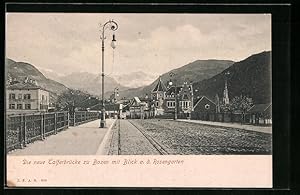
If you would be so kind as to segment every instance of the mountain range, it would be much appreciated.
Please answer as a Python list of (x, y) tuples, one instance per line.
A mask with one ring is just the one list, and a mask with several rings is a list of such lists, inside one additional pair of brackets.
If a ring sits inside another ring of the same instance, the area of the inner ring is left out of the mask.
[[(78, 72), (76, 73), (72, 73), (68, 75), (60, 77), (59, 81), (68, 87), (75, 89), (77, 89), (95, 96), (100, 96), (102, 92), (102, 79), (101, 75), (98, 74), (98, 75), (86, 72)], [(118, 86), (119, 90), (124, 90), (129, 88), (121, 85), (113, 78), (109, 76), (105, 76), (105, 86), (104, 90), (107, 95), (113, 92), (114, 88)]]
[[(107, 75), (106, 78), (108, 78), (109, 82), (107, 83), (112, 83), (117, 86), (121, 83), (123, 87), (130, 88), (134, 88), (138, 87), (145, 86), (153, 82), (157, 77), (157, 75), (155, 75), (141, 71), (137, 71), (137, 72), (124, 73), (120, 74)], [(77, 79), (73, 77), (89, 77), (93, 78), (100, 77), (95, 74), (86, 72), (79, 72), (73, 73), (66, 75), (57, 73), (52, 70), (47, 69), (43, 69), (41, 68), (40, 70), (46, 77), (59, 82), (63, 83), (68, 86), (69, 85), (75, 87), (80, 88), (84, 87), (82, 83), (78, 85), (78, 82), (76, 81), (73, 83), (68, 80), (72, 79)], [(66, 83), (64, 83), (66, 78)]]
[[(225, 83), (225, 73), (229, 73), (227, 77), (229, 97), (231, 99), (236, 96), (240, 96), (242, 94), (252, 98), (255, 104), (270, 103), (271, 101), (271, 51), (265, 51), (260, 53), (252, 55), (245, 59), (238, 62), (214, 60), (199, 60), (179, 68), (166, 73), (161, 76), (162, 81), (167, 85), (167, 84), (170, 79), (169, 73), (172, 72), (176, 74), (172, 77), (178, 85), (182, 85), (184, 81), (191, 82), (193, 86), (195, 101), (197, 101), (197, 97), (206, 96), (214, 101), (217, 94), (222, 99)], [(125, 90), (120, 92), (120, 97), (144, 96), (151, 93), (151, 92), (158, 80), (156, 80), (148, 86)]]
[(271, 90), (272, 86), (271, 75), (271, 51), (266, 51), (253, 55), (239, 62), (234, 63), (234, 64), (220, 73), (208, 79), (193, 83), (193, 88), (198, 91), (194, 93), (194, 97), (200, 96), (204, 95), (208, 97), (214, 101), (217, 93), (220, 98), (224, 95), (223, 94), (225, 79), (225, 73), (229, 73), (226, 78), (227, 78), (229, 98), (231, 99), (236, 96), (240, 96), (242, 94), (252, 98), (255, 104), (270, 103), (271, 101)]
[[(166, 85), (171, 78), (170, 73), (175, 73), (172, 77), (173, 84), (181, 85), (185, 81), (193, 84), (195, 97), (204, 95), (213, 100), (217, 94), (221, 99), (223, 95), (225, 77), (225, 73), (229, 71), (228, 82), (229, 98), (244, 94), (254, 99), (254, 103), (267, 103), (271, 101), (271, 52), (269, 51), (253, 55), (239, 62), (235, 62), (228, 60), (198, 60), (185, 65), (179, 68), (172, 70), (161, 75), (161, 79)], [(85, 72), (73, 73), (66, 75), (59, 75), (53, 72), (51, 78), (48, 78), (34, 66), (28, 63), (15, 61), (7, 58), (5, 63), (7, 74), (18, 80), (24, 80), (27, 76), (37, 81), (38, 85), (49, 90), (53, 99), (70, 88), (78, 89), (84, 92), (97, 96), (101, 95), (101, 79), (100, 75)], [(124, 97), (129, 98), (136, 96), (142, 97), (151, 92), (158, 80), (156, 76), (139, 71), (139, 72), (130, 73), (114, 76), (106, 76), (105, 81), (105, 96), (109, 97), (115, 87), (119, 88), (120, 98)]]
[(111, 76), (113, 77), (113, 78), (124, 86), (128, 87), (129, 88), (135, 88), (145, 86), (151, 84), (157, 77), (158, 76), (151, 73), (146, 73), (142, 71), (137, 71), (135, 72), (125, 73)]
[[(235, 62), (228, 60), (220, 60), (211, 59), (207, 60), (198, 60), (187, 64), (179, 68), (175, 69), (174, 69), (163, 74), (161, 76), (162, 82), (163, 80), (166, 86), (168, 82), (171, 78), (170, 75), (171, 71), (174, 75), (172, 77), (172, 81), (177, 84), (181, 84), (185, 81), (190, 82), (195, 82), (210, 78), (211, 77), (221, 72), (225, 69), (232, 65)], [(151, 93), (151, 91), (155, 86), (158, 80), (158, 78), (151, 83), (151, 84), (143, 87), (133, 88), (127, 90), (121, 91), (120, 92), (120, 96), (123, 97), (130, 98), (136, 96), (144, 96), (147, 94)]]

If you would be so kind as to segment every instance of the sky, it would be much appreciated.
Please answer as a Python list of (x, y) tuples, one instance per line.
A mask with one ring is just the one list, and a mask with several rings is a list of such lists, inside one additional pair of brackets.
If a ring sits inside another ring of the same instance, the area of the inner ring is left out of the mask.
[(153, 75), (160, 75), (172, 69), (180, 67), (196, 60), (214, 59), (240, 61), (253, 54), (271, 50), (271, 14), (265, 14), (108, 14), (86, 13), (6, 13), (6, 57), (16, 61), (28, 62), (42, 71), (52, 72), (61, 75), (66, 75), (75, 72), (86, 72), (100, 74), (101, 70), (101, 54), (100, 25), (111, 19), (117, 22), (119, 27), (115, 34), (118, 46), (113, 50), (110, 45), (113, 32), (109, 30), (105, 31), (106, 38), (105, 43), (105, 73), (109, 75), (116, 75), (141, 71)]

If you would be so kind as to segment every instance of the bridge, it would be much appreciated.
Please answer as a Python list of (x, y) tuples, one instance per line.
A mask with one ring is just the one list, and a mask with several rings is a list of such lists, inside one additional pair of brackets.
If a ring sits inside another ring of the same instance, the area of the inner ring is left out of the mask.
[[(62, 131), (70, 130), (83, 124), (98, 120), (100, 115), (96, 112), (79, 111), (74, 113), (64, 112), (41, 113), (22, 115), (11, 115), (7, 116), (6, 121), (6, 146), (7, 152), (17, 149), (21, 149), (25, 147), (30, 144), (39, 140), (43, 141), (51, 135), (59, 134)], [(99, 127), (97, 126), (95, 123), (95, 127)]]
[(8, 117), (7, 122), (7, 151), (10, 151), (8, 155), (164, 155), (215, 154), (271, 154), (272, 150), (271, 145), (272, 138), (271, 129), (268, 127), (258, 129), (250, 126), (245, 127), (239, 124), (230, 124), (230, 126), (222, 124), (215, 124), (199, 121), (190, 120), (184, 121), (180, 120), (154, 119), (130, 119), (126, 120), (118, 119), (107, 119), (107, 128), (99, 128), (100, 121), (98, 113), (88, 112), (77, 112), (73, 114), (66, 112), (53, 113), (15, 116)]

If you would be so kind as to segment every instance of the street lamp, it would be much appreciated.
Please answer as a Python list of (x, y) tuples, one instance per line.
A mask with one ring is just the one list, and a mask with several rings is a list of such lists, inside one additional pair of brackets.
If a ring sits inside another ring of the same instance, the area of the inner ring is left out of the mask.
[[(101, 73), (102, 79), (102, 114), (100, 124), (100, 128), (106, 128), (105, 111), (104, 94), (104, 58), (104, 45), (105, 41), (104, 40), (106, 39), (105, 34), (105, 30), (110, 30), (115, 31), (118, 29), (118, 25), (115, 21), (111, 20), (109, 20), (102, 26), (100, 39), (102, 40), (102, 75)], [(115, 36), (113, 33), (113, 38), (111, 44), (111, 46), (114, 50), (116, 47), (116, 41)]]
[(173, 83), (172, 78), (175, 74), (171, 72), (170, 75), (170, 79), (169, 84), (171, 87), (174, 83), (175, 91), (175, 95), (174, 93), (175, 101), (174, 116), (174, 120), (177, 120), (177, 86), (175, 81), (175, 79)]

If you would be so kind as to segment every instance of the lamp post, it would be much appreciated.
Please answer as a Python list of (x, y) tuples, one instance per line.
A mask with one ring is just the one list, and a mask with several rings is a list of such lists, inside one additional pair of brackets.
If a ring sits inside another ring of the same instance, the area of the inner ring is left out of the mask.
[(114, 100), (113, 98), (114, 102), (114, 115), (116, 115), (116, 106), (117, 98), (119, 95), (119, 91), (118, 87), (115, 87), (114, 90)]
[(173, 78), (174, 82), (173, 84), (172, 79), (172, 77), (175, 75), (172, 71), (170, 74), (170, 79), (169, 84), (171, 87), (174, 83), (175, 91), (175, 95), (174, 93), (175, 101), (174, 116), (174, 120), (177, 120), (177, 86), (175, 81)]
[[(102, 75), (101, 73), (102, 79), (102, 111), (100, 124), (100, 128), (104, 128), (106, 127), (105, 112), (104, 93), (104, 57), (104, 45), (106, 37), (105, 36), (105, 30), (110, 30), (115, 31), (118, 29), (118, 25), (115, 21), (111, 20), (109, 20), (102, 26), (100, 39), (102, 40)], [(116, 43), (115, 36), (113, 33), (113, 38), (111, 44), (111, 46), (114, 50), (116, 47)]]

